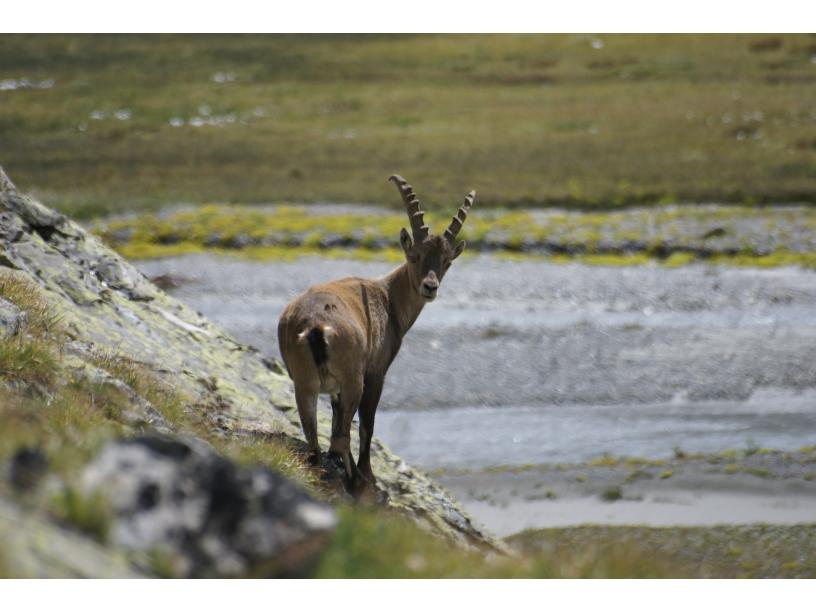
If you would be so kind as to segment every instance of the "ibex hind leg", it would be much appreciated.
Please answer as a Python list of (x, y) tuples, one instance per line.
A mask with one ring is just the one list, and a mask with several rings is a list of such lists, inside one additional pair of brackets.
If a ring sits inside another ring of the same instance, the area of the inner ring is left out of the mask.
[(330, 453), (339, 456), (342, 460), (346, 478), (346, 489), (355, 496), (364, 478), (354, 461), (351, 451), (351, 425), (362, 395), (362, 383), (351, 385), (345, 385), (338, 396), (332, 398), (333, 417)]
[(319, 392), (319, 388), (314, 386), (295, 383), (295, 397), (302, 428), (310, 451), (309, 461), (314, 465), (319, 465), (320, 461), (320, 449), (317, 430), (317, 403)]

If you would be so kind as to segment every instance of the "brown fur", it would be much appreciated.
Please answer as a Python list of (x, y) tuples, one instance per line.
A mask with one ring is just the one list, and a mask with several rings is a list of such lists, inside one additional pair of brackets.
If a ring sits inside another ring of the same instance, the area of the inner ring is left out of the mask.
[[(370, 464), (370, 448), (376, 410), (387, 370), (398, 352), (404, 335), (412, 326), (425, 304), (435, 298), (440, 283), (451, 263), (464, 250), (464, 242), (454, 242), (460, 226), (452, 223), (445, 237), (431, 235), (411, 217), (414, 241), (403, 228), (400, 239), (407, 262), (380, 279), (346, 278), (311, 287), (288, 305), (281, 316), (278, 327), (280, 351), (294, 385), (300, 420), (314, 460), (319, 460), (320, 449), (317, 437), (316, 414), (317, 397), (321, 392), (330, 394), (333, 413), (330, 452), (342, 458), (350, 490), (357, 495), (376, 482)], [(357, 464), (353, 460), (350, 448), (350, 431), (352, 420), (359, 407), (360, 414), (359, 432), (360, 448)], [(407, 192), (413, 199), (410, 204), (418, 209), (419, 205), (403, 178), (395, 177), (405, 202)], [(473, 199), (472, 193), (466, 202), (468, 209)], [(324, 346), (318, 346), (321, 333)], [(317, 364), (327, 355), (325, 363)]]

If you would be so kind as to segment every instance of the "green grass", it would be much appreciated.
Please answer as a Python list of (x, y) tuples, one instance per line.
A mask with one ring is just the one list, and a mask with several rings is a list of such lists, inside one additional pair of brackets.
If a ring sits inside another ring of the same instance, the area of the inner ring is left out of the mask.
[(55, 80), (52, 88), (1, 91), (0, 141), (7, 156), (1, 162), (23, 191), (33, 191), (65, 212), (83, 216), (184, 202), (336, 201), (399, 204), (386, 178), (395, 171), (410, 178), (431, 207), (453, 208), (469, 188), (476, 188), (480, 205), (559, 205), (601, 207), (672, 201), (732, 201), (750, 203), (816, 199), (814, 149), (816, 122), (811, 103), (816, 90), (815, 37), (785, 34), (764, 47), (756, 35), (602, 35), (602, 49), (588, 35), (267, 36), (4, 36), (0, 41), (0, 75), (7, 79)]
[(0, 340), (0, 371), (5, 379), (11, 382), (20, 382), (28, 384), (37, 383), (47, 383), (51, 381), (57, 369), (58, 358), (50, 346), (40, 341), (34, 340), (28, 340), (19, 337), (11, 339)]

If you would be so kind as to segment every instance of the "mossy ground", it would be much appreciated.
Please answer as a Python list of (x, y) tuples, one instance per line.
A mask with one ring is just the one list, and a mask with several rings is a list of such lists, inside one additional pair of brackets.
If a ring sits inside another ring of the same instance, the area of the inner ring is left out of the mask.
[[(671, 207), (597, 213), (557, 213), (539, 214), (531, 210), (486, 210), (470, 216), (460, 236), (469, 243), (466, 253), (489, 252), (510, 260), (535, 258), (553, 263), (577, 262), (605, 266), (640, 265), (654, 262), (670, 268), (700, 262), (741, 266), (770, 267), (793, 265), (816, 268), (816, 253), (807, 237), (816, 233), (816, 213), (807, 208), (756, 208), (727, 206), (723, 207)], [(208, 205), (157, 214), (137, 215), (94, 222), (92, 229), (128, 259), (158, 258), (204, 252), (265, 260), (287, 260), (312, 255), (333, 258), (352, 258), (399, 262), (404, 258), (395, 241), (406, 221), (401, 214), (373, 214), (362, 212), (319, 212), (300, 206), (263, 207)], [(427, 213), (425, 221), (440, 232), (447, 220), (444, 215)]]
[(36, 190), (65, 213), (88, 216), (180, 202), (394, 202), (392, 187), (384, 180), (396, 170), (409, 178), (437, 203), (455, 204), (469, 188), (477, 188), (482, 205), (565, 205), (589, 208), (664, 202), (736, 201), (745, 203), (814, 200), (816, 117), (813, 111), (815, 38), (805, 35), (634, 35), (217, 36), (4, 36), (0, 42), (0, 68), (7, 79), (27, 79), (39, 87), (4, 91), (0, 141), (14, 157), (3, 161), (25, 191)]

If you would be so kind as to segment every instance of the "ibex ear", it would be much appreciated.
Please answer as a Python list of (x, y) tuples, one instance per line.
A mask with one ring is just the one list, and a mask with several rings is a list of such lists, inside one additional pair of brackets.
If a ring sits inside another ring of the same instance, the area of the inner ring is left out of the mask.
[(458, 242), (454, 248), (452, 259), (456, 259), (464, 250), (467, 243), (463, 240)]
[(408, 231), (404, 228), (402, 228), (400, 234), (400, 243), (405, 254), (407, 258), (412, 259), (412, 249), (413, 243)]

